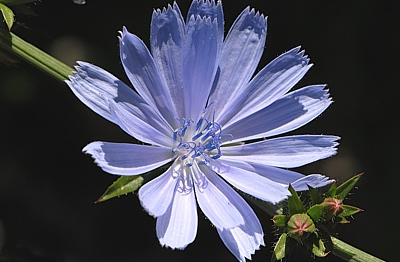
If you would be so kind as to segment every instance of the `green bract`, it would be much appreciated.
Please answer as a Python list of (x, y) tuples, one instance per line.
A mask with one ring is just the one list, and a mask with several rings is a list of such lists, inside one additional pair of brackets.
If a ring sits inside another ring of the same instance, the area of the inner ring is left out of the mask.
[(12, 10), (5, 5), (1, 3), (0, 4), (0, 10), (2, 13), (4, 20), (7, 25), (9, 30), (11, 30), (11, 28), (14, 22), (14, 14)]

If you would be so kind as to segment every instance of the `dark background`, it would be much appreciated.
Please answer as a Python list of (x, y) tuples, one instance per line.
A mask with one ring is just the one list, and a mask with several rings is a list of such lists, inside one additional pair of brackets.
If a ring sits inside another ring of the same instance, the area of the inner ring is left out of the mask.
[[(183, 251), (172, 251), (159, 245), (155, 232), (155, 220), (142, 209), (136, 195), (132, 194), (98, 204), (93, 203), (117, 177), (105, 173), (80, 151), (87, 143), (97, 140), (127, 142), (134, 140), (117, 127), (93, 113), (76, 98), (65, 84), (54, 79), (28, 64), (22, 62), (12, 67), (1, 65), (0, 70), (0, 233), (1, 261), (58, 261), (73, 262), (90, 261), (236, 261), (220, 240), (215, 230), (203, 215), (199, 214), (199, 228), (196, 240)], [(338, 155), (296, 170), (305, 173), (324, 173), (341, 181), (360, 172), (365, 173), (347, 203), (361, 207), (366, 211), (356, 215), (349, 225), (342, 226), (339, 230), (341, 239), (388, 261), (394, 261), (400, 231), (398, 224), (399, 151), (400, 146), (399, 129), (399, 24), (398, 13), (400, 2), (396, 1), (250, 1), (223, 1), (227, 31), (238, 14), (249, 5), (269, 16), (267, 45), (259, 69), (281, 53), (299, 45), (303, 47), (315, 65), (296, 88), (310, 84), (327, 83), (335, 102), (323, 115), (294, 133), (299, 134), (334, 134), (342, 137)], [(72, 66), (76, 60), (85, 60), (102, 67), (128, 83), (119, 60), (117, 33), (124, 25), (148, 44), (151, 14), (153, 9), (167, 6), (169, 0), (123, 1), (87, 0), (87, 5), (76, 5), (70, 0), (49, 1), (43, 0), (30, 6), (37, 16), (17, 15), (13, 32)], [(270, 217), (256, 209), (264, 228), (266, 245), (253, 257), (253, 261), (269, 261), (273, 238)], [(290, 257), (289, 261), (314, 261), (312, 255), (298, 250)], [(179, 0), (178, 4), (185, 16), (191, 1)], [(324, 261), (341, 261), (336, 257), (330, 255)]]

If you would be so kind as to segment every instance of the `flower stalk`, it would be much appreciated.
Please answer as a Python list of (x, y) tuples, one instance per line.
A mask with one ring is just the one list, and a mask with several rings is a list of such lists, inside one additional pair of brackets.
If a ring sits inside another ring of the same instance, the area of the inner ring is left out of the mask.
[(71, 75), (73, 69), (50, 55), (31, 44), (27, 42), (13, 33), (7, 31), (3, 29), (0, 29), (0, 46), (6, 50), (10, 51), (31, 64), (36, 67), (55, 78), (62, 81), (67, 80), (69, 75)]

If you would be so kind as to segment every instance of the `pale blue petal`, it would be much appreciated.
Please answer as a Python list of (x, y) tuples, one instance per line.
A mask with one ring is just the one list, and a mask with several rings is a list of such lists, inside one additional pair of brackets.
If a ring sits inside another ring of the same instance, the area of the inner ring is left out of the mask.
[[(157, 119), (152, 118), (151, 115), (146, 115), (139, 111), (138, 108), (129, 104), (121, 103), (116, 103), (110, 100), (110, 111), (112, 115), (117, 122), (120, 127), (126, 132), (137, 139), (143, 142), (153, 145), (163, 146), (170, 147), (174, 142), (172, 137), (173, 131), (170, 129), (165, 129), (163, 125), (156, 121)], [(142, 109), (147, 104), (142, 104)]]
[(226, 161), (220, 158), (220, 159), (210, 162), (211, 167), (215, 172), (221, 176), (228, 182), (240, 190), (259, 199), (273, 203), (279, 202), (285, 199), (290, 193), (285, 186), (260, 175), (259, 173), (253, 172), (247, 167), (244, 167), (249, 164), (243, 162), (239, 162), (235, 164), (235, 166), (229, 164), (229, 161)]
[(205, 17), (210, 17), (213, 21), (215, 18), (218, 24), (218, 33), (220, 38), (223, 38), (224, 32), (224, 16), (221, 2), (219, 1), (218, 0), (215, 4), (215, 0), (207, 1), (201, 1), (195, 0), (197, 1), (193, 1), (188, 11), (187, 20), (188, 24), (190, 19), (190, 18), (193, 14), (196, 18), (198, 16), (202, 17), (207, 16)]
[(256, 70), (264, 49), (266, 37), (267, 21), (266, 17), (255, 12), (254, 9), (246, 8), (237, 18), (230, 29), (224, 42), (220, 64), (220, 73), (217, 85), (210, 99), (213, 104), (213, 109), (215, 109), (215, 118), (220, 121), (220, 115), (224, 115), (226, 109), (229, 109), (229, 104), (248, 83)]
[(322, 175), (318, 174), (311, 174), (297, 180), (291, 183), (292, 187), (297, 191), (304, 191), (309, 190), (309, 186), (313, 188), (317, 188), (325, 186), (330, 184), (334, 182), (334, 180)]
[(194, 192), (186, 193), (182, 193), (175, 189), (172, 202), (165, 214), (157, 218), (156, 226), (157, 236), (159, 239), (161, 245), (169, 247), (173, 249), (184, 249), (189, 244), (193, 242), (196, 236), (198, 223), (197, 216), (197, 207)]
[(223, 127), (224, 133), (232, 135), (233, 139), (229, 139), (230, 143), (272, 136), (280, 134), (294, 130), (306, 124), (321, 114), (332, 102), (330, 97), (328, 91), (324, 89), (325, 85), (316, 85), (314, 86), (308, 86), (292, 92), (277, 100), (273, 103), (265, 108), (243, 119)]
[(91, 155), (94, 159), (96, 164), (106, 172), (118, 175), (138, 175), (150, 171), (171, 161), (175, 157), (172, 153), (170, 148), (132, 144), (120, 143), (98, 142), (92, 142), (83, 149), (83, 152)]
[(149, 51), (144, 43), (136, 35), (130, 34), (124, 26), (120, 39), (120, 58), (126, 73), (131, 82), (143, 99), (166, 119), (170, 124), (175, 123), (176, 111), (166, 84), (160, 74), (160, 72), (155, 63)]
[(235, 203), (238, 202), (237, 198), (242, 198), (230, 187), (211, 170), (207, 167), (200, 169), (197, 164), (192, 167), (193, 175), (199, 177), (203, 177), (202, 184), (195, 183), (197, 201), (201, 209), (214, 226), (220, 229), (235, 227), (245, 223), (241, 214), (243, 210), (239, 210)]
[(237, 160), (229, 160), (222, 156), (219, 160), (223, 161), (227, 165), (233, 166), (239, 168), (255, 173), (266, 178), (287, 188), (289, 184), (296, 184), (296, 189), (298, 188), (302, 190), (305, 188), (307, 183), (313, 184), (315, 188), (324, 186), (328, 183), (331, 183), (331, 180), (327, 177), (320, 175), (314, 175), (304, 176), (303, 174), (293, 171), (276, 167), (271, 166), (258, 163), (248, 162)]
[(222, 240), (226, 246), (239, 261), (245, 262), (245, 258), (251, 259), (251, 255), (255, 253), (256, 250), (259, 250), (260, 245), (264, 245), (263, 232), (261, 225), (257, 217), (254, 212), (242, 198), (241, 200), (243, 208), (242, 211), (242, 215), (244, 216), (245, 222), (242, 226), (222, 230), (218, 229), (217, 230)]
[[(101, 116), (114, 123), (118, 124), (110, 112), (109, 105), (109, 101), (112, 100), (138, 105), (144, 102), (133, 90), (114, 76), (106, 71), (94, 65), (84, 62), (78, 62), (79, 66), (75, 66), (76, 72), (73, 72), (73, 76), (69, 76), (70, 81), (66, 81), (73, 92), (85, 105)], [(157, 115), (152, 117), (157, 118)]]
[(139, 197), (141, 204), (145, 210), (153, 216), (158, 217), (164, 214), (170, 205), (175, 191), (176, 185), (178, 180), (173, 175), (173, 170), (176, 164), (172, 164), (166, 172), (159, 176), (148, 182), (139, 189)]
[(337, 150), (336, 146), (339, 144), (336, 141), (340, 138), (336, 136), (314, 135), (298, 135), (296, 136), (292, 136), (282, 137), (264, 140), (258, 142), (234, 146), (224, 147), (221, 148), (222, 154), (224, 158), (234, 161), (243, 161), (257, 163), (279, 167), (290, 168), (297, 167), (322, 159), (335, 155)]
[[(161, 145), (169, 145), (173, 139), (171, 137), (173, 132), (172, 127), (150, 106), (134, 91), (115, 77), (99, 67), (83, 62), (78, 62), (79, 66), (76, 67), (77, 72), (70, 76), (70, 81), (67, 82), (77, 97), (91, 109), (108, 120), (118, 125), (133, 137), (146, 143)], [(124, 117), (131, 125), (136, 126), (136, 131), (133, 129), (127, 130), (125, 126), (115, 114), (112, 109), (117, 108), (127, 108), (123, 111), (129, 111)], [(156, 134), (160, 134), (161, 140), (155, 140)]]
[(200, 18), (202, 17), (192, 15), (187, 24), (187, 33), (183, 50), (183, 87), (184, 96), (183, 100), (185, 107), (186, 118), (195, 119), (199, 119), (206, 105), (215, 76), (221, 51), (222, 41), (218, 34), (218, 25), (216, 20), (212, 21), (210, 17)]
[(184, 43), (184, 39), (186, 30), (184, 20), (177, 4), (175, 2), (172, 7), (170, 6), (166, 9), (153, 11), (151, 26), (150, 39), (151, 47), (153, 58), (159, 69), (169, 91), (177, 113), (176, 117), (180, 119), (184, 118), (183, 89), (182, 90), (183, 84), (183, 54), (182, 50)]
[(226, 109), (224, 116), (217, 120), (223, 125), (227, 122), (236, 121), (252, 114), (264, 108), (283, 96), (301, 79), (312, 66), (308, 64), (309, 58), (304, 55), (304, 51), (300, 52), (300, 47), (297, 47), (279, 56), (262, 69), (250, 82), (245, 88), (241, 89), (229, 104), (229, 109)]

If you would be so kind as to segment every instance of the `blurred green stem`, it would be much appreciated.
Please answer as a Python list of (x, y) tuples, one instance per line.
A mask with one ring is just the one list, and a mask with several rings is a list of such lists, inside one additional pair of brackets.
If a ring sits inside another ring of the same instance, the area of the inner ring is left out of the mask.
[(22, 39), (11, 32), (5, 31), (7, 30), (0, 29), (0, 46), (5, 49), (17, 55), (33, 65), (59, 80), (63, 81), (68, 79), (68, 75), (71, 75), (73, 69), (41, 50), (27, 42)]
[(332, 253), (336, 256), (341, 258), (346, 261), (355, 262), (384, 262), (384, 261), (354, 247), (334, 237), (331, 237), (331, 238), (333, 244), (333, 248)]

